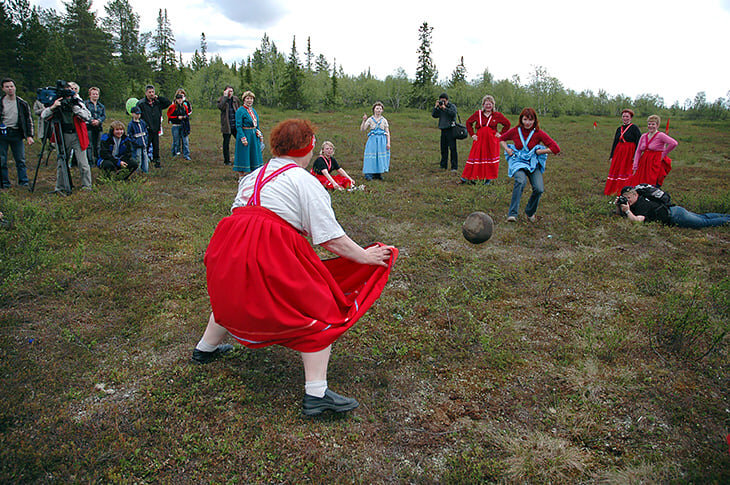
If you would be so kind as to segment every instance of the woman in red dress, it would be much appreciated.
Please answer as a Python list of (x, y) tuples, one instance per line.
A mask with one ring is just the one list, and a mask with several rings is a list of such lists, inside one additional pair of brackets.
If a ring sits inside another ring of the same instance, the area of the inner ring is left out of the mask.
[(657, 131), (661, 120), (658, 115), (650, 115), (647, 120), (648, 132), (641, 136), (633, 159), (633, 173), (627, 185), (635, 186), (643, 183), (661, 187), (666, 176), (671, 170), (671, 160), (667, 155), (679, 144), (676, 140), (664, 133)]
[(335, 148), (333, 143), (329, 141), (323, 142), (319, 157), (317, 157), (313, 165), (311, 172), (322, 184), (327, 189), (336, 189), (340, 191), (354, 187), (354, 181), (340, 165), (334, 157)]
[(495, 101), (491, 95), (486, 95), (482, 100), (482, 109), (475, 112), (466, 122), (467, 130), (474, 141), (461, 178), (461, 183), (474, 183), (478, 180), (485, 180), (486, 185), (497, 178), (498, 174), (500, 157), (499, 132), (497, 132), (498, 124), (502, 125), (501, 133), (509, 129), (511, 124), (500, 112), (494, 111)]
[(635, 150), (641, 136), (641, 133), (638, 127), (631, 122), (635, 112), (629, 109), (624, 109), (621, 114), (622, 120), (622, 125), (616, 131), (609, 160), (610, 162), (610, 168), (604, 190), (604, 195), (618, 195), (624, 186), (629, 185), (628, 181), (633, 171), (632, 169)]
[[(364, 249), (351, 240), (336, 221), (328, 192), (305, 168), (311, 160), (315, 143), (314, 128), (306, 120), (285, 120), (271, 132), (271, 150), (275, 157), (262, 167), (241, 179), (231, 215), (218, 224), (205, 255), (208, 288), (212, 309), (205, 333), (193, 352), (193, 360), (199, 363), (209, 363), (233, 347), (220, 344), (228, 333), (246, 347), (255, 348), (277, 344), (301, 352), (305, 376), (304, 415), (315, 416), (325, 411), (346, 412), (358, 406), (357, 400), (338, 395), (327, 388), (327, 369), (332, 343), (356, 322), (381, 294), (398, 253), (398, 249), (378, 243)], [(321, 261), (305, 237), (341, 257)]]

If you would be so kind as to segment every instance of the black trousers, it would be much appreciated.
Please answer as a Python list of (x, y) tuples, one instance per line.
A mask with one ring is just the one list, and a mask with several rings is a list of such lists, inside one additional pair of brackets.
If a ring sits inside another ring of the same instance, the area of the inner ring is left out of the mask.
[(458, 167), (458, 156), (457, 152), (456, 139), (453, 135), (453, 131), (451, 127), (441, 130), (441, 137), (440, 141), (441, 155), (440, 167), (446, 170), (449, 156), (449, 149), (451, 153), (451, 169), (455, 171)]
[(155, 130), (148, 127), (148, 137), (153, 150), (152, 161), (160, 161), (159, 144), (159, 129)]
[(230, 141), (232, 136), (235, 141), (236, 133), (235, 127), (230, 134), (222, 134), (223, 140), (223, 156), (225, 164), (230, 164)]
[[(113, 173), (121, 171), (122, 169), (116, 166), (116, 162), (112, 160), (105, 159), (100, 163), (100, 168), (109, 176)], [(122, 179), (127, 180), (131, 174), (137, 170), (138, 166), (135, 160), (130, 160), (127, 164), (127, 172)]]

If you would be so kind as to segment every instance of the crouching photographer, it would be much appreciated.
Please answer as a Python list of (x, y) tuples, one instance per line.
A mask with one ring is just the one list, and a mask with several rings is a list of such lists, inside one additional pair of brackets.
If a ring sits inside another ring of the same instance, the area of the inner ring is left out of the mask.
[(82, 190), (92, 190), (92, 178), (86, 151), (89, 144), (89, 138), (86, 124), (92, 117), (78, 93), (79, 88), (77, 84), (72, 82), (58, 81), (55, 91), (55, 100), (41, 112), (41, 119), (56, 124), (53, 129), (55, 133), (61, 132), (64, 149), (59, 151), (55, 192), (69, 194), (73, 188), (69, 175), (67, 164), (72, 151), (77, 159), (80, 172)]
[(620, 195), (615, 202), (618, 212), (630, 220), (637, 222), (650, 222), (657, 221), (667, 225), (696, 229), (707, 227), (721, 226), (730, 223), (730, 214), (709, 213), (697, 214), (677, 205), (672, 204), (669, 194), (656, 187), (646, 184), (640, 184), (635, 187), (629, 186), (623, 187)]

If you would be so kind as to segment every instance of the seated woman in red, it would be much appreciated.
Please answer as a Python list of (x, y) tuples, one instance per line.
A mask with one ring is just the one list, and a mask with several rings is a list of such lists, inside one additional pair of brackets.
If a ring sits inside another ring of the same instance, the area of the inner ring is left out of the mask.
[(354, 180), (339, 165), (337, 161), (333, 156), (335, 149), (334, 144), (329, 141), (324, 141), (320, 151), (320, 155), (314, 162), (311, 172), (322, 184), (325, 188), (341, 190), (348, 189), (354, 186)]
[(650, 115), (647, 120), (648, 132), (641, 136), (634, 155), (633, 168), (633, 173), (629, 180), (628, 185), (636, 186), (642, 183), (661, 187), (666, 176), (671, 170), (672, 161), (668, 156), (669, 152), (676, 148), (678, 144), (677, 140), (657, 130), (661, 120), (658, 115)]
[[(286, 120), (277, 125), (271, 133), (270, 148), (275, 157), (262, 167), (241, 179), (231, 215), (218, 224), (205, 255), (208, 288), (212, 309), (205, 333), (193, 352), (193, 361), (207, 363), (231, 349), (231, 345), (219, 345), (228, 333), (243, 345), (254, 348), (277, 344), (299, 351), (304, 364), (305, 382), (303, 413), (310, 417), (326, 411), (347, 412), (358, 406), (357, 400), (338, 395), (327, 388), (327, 369), (332, 343), (354, 324), (380, 296), (398, 253), (398, 249), (378, 243), (364, 249), (351, 240), (336, 221), (328, 192), (305, 168), (311, 160), (315, 144), (314, 129), (307, 120)], [(341, 257), (321, 261), (305, 237)]]

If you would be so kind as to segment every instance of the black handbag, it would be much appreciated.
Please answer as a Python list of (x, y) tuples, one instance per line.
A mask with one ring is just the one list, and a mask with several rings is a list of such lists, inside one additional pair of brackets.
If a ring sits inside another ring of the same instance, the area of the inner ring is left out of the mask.
[(461, 124), (460, 118), (457, 114), (458, 122), (455, 122), (452, 128), (453, 137), (459, 140), (465, 139), (468, 137), (468, 133), (467, 129), (465, 125)]

